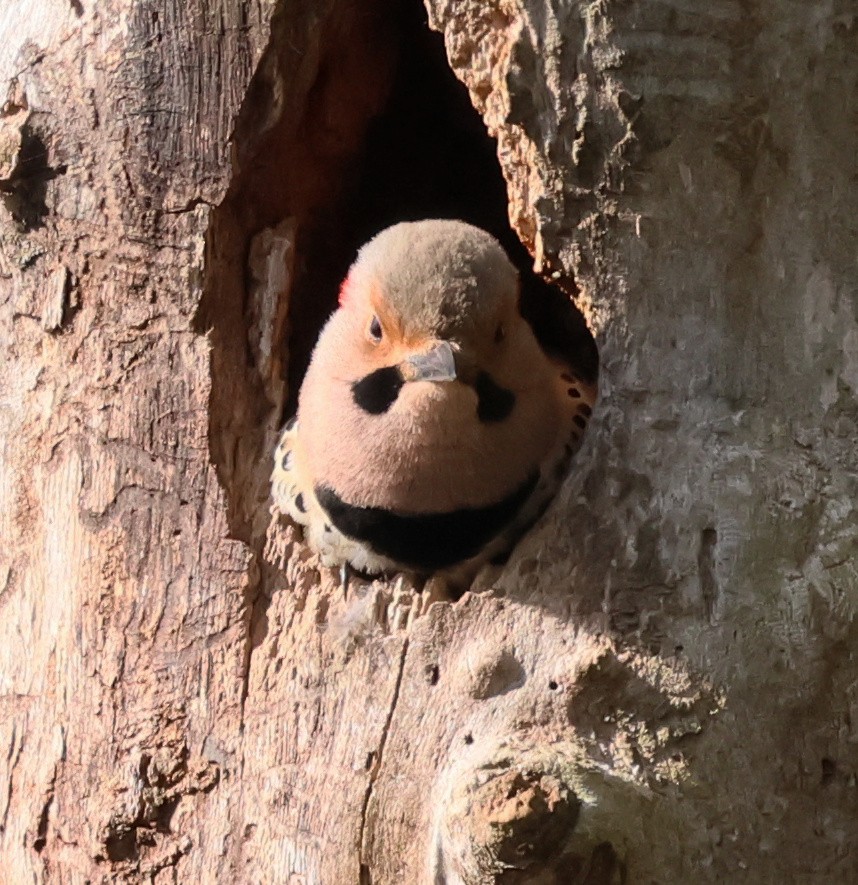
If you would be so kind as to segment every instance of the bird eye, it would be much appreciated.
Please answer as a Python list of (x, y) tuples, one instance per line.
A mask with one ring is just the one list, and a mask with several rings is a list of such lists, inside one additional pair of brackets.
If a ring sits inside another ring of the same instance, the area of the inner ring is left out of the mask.
[(370, 339), (375, 343), (380, 342), (382, 337), (382, 328), (379, 320), (377, 316), (373, 316), (368, 330)]
[(494, 338), (495, 343), (499, 344), (504, 340), (505, 336), (505, 330), (503, 324), (499, 324), (496, 330)]

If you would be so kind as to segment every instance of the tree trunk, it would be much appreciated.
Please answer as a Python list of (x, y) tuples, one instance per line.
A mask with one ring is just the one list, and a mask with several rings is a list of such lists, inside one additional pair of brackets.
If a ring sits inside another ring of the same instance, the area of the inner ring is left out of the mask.
[[(0, 856), (3, 882), (215, 882), (371, 885), (858, 881), (858, 674), (854, 663), (858, 516), (858, 313), (854, 259), (858, 213), (858, 12), (847, 0), (816, 4), (769, 0), (560, 3), (553, 0), (427, 0), (429, 22), (497, 146), (489, 142), (446, 68), (441, 72), (417, 0), (187, 0), (5, 0), (0, 26), (0, 334), (6, 362), (0, 388)], [(453, 605), (396, 580), (342, 588), (305, 550), (295, 529), (268, 520), (267, 480), (276, 432), (291, 407), (309, 349), (355, 247), (381, 223), (412, 214), (470, 214), (528, 260), (506, 223), (510, 221), (543, 275), (576, 295), (601, 348), (600, 401), (572, 474), (546, 517), (521, 543), (507, 566)]]

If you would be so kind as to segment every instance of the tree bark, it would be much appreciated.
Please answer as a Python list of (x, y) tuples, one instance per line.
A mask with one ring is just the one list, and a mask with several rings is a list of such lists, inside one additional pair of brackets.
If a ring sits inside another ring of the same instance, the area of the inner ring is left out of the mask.
[(237, 758), (248, 651), (248, 549), (229, 535), (225, 496), (209, 457), (210, 344), (192, 325), (203, 287), (203, 247), (211, 207), (222, 199), (229, 177), (229, 137), (240, 102), (265, 43), (270, 8), (262, 4), (13, 1), (0, 11), (3, 180), (0, 329), (6, 366), (2, 379), (2, 528), (0, 696), (0, 864), (5, 882), (177, 881), (191, 875), (227, 878), (233, 834), (227, 772)]
[(600, 403), (573, 472), (552, 508), (501, 570), (453, 605), (394, 580), (341, 589), (288, 526), (268, 522), (269, 455), (328, 299), (323, 298), (352, 246), (343, 238), (356, 170), (408, 46), (398, 45), (394, 1), (124, 0), (10, 0), (0, 21), (0, 337), (6, 357), (0, 395), (0, 867), (8, 882), (226, 882), (355, 885), (526, 883), (858, 881), (856, 608), (858, 313), (855, 276), (858, 155), (858, 15), (847, 0), (818, 5), (772, 0), (721, 0), (698, 9), (681, 0), (653, 4), (427, 0), (429, 20), (497, 145), (513, 225), (543, 275), (572, 288), (601, 346)]

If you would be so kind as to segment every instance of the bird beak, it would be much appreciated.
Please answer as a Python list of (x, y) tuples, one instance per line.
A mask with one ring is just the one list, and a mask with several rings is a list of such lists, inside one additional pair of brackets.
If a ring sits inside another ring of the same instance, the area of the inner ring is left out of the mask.
[(457, 376), (455, 359), (453, 347), (450, 342), (442, 340), (437, 342), (431, 349), (422, 353), (414, 354), (405, 359), (400, 366), (400, 370), (405, 381), (450, 381), (455, 380)]

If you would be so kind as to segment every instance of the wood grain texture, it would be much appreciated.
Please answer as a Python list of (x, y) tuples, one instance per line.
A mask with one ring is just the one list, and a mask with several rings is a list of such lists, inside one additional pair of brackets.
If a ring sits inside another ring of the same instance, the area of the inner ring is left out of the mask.
[[(228, 839), (232, 829), (228, 800), (216, 787), (226, 775), (225, 757), (237, 758), (247, 639), (248, 550), (229, 537), (223, 493), (208, 457), (209, 344), (191, 326), (202, 288), (203, 244), (210, 204), (220, 199), (228, 183), (228, 137), (239, 103), (265, 40), (266, 10), (249, 6), (170, 3), (108, 4), (44, 3), (7, 5), (3, 18), (2, 95), (7, 97), (0, 124), (22, 134), (3, 185), (0, 332), (4, 355), (2, 386), (2, 644), (0, 851), (5, 882), (166, 881), (205, 840)], [(228, 868), (226, 857), (203, 862), (207, 876)], [(212, 813), (219, 821), (211, 830), (204, 823)]]

